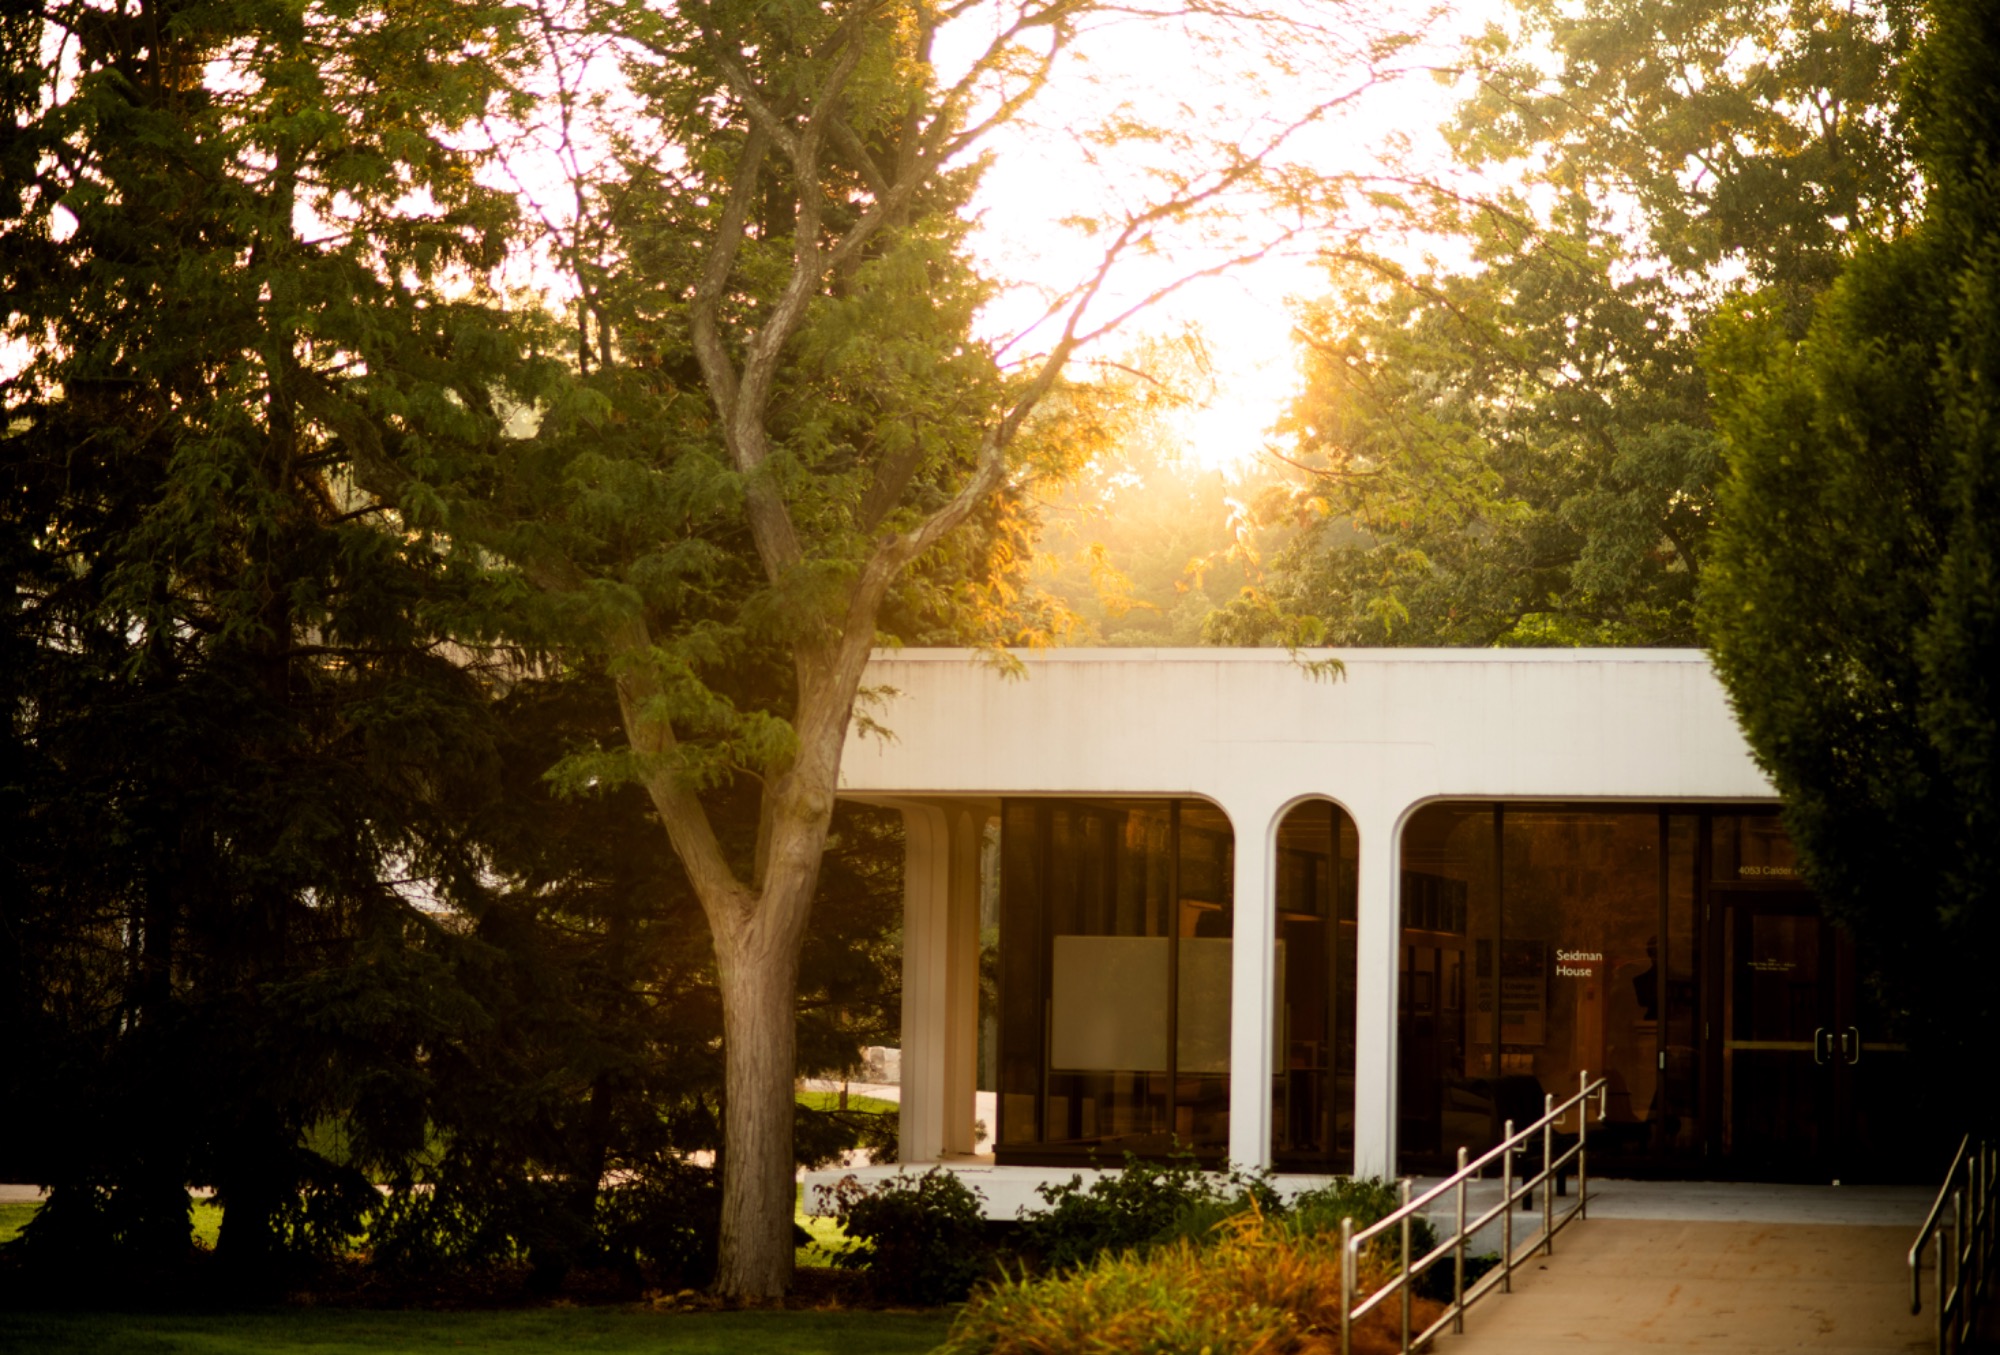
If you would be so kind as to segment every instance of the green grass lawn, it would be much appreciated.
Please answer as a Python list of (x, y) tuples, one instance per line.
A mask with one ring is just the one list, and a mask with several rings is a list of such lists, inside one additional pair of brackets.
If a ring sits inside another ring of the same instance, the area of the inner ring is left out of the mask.
[(0, 1203), (0, 1244), (13, 1240), (39, 1208), (39, 1203)]
[(795, 1266), (827, 1266), (833, 1264), (835, 1254), (846, 1249), (848, 1241), (840, 1224), (832, 1217), (806, 1215), (801, 1212), (795, 1216), (797, 1222), (814, 1240), (812, 1245), (797, 1248), (795, 1252)]
[[(850, 1092), (846, 1109), (850, 1111), (878, 1114), (899, 1110), (899, 1103)], [(798, 1103), (810, 1109), (824, 1111), (839, 1109), (839, 1093), (835, 1091), (800, 1091), (795, 1094)]]
[(498, 1355), (790, 1355), (914, 1355), (933, 1349), (944, 1337), (954, 1310), (911, 1312), (784, 1311), (677, 1314), (622, 1308), (570, 1308), (468, 1313), (382, 1312), (324, 1309), (224, 1315), (0, 1314), (0, 1351), (33, 1351), (41, 1355), (391, 1355), (395, 1352), (494, 1352)]
[[(222, 1209), (204, 1200), (197, 1200), (194, 1206), (193, 1216), (194, 1236), (200, 1244), (211, 1248), (215, 1246), (221, 1225)], [(15, 1239), (40, 1207), (39, 1202), (0, 1204), (0, 1245)]]

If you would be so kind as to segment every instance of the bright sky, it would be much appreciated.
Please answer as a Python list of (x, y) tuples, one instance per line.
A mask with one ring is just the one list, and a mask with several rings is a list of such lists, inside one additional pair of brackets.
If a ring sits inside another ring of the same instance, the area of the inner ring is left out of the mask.
[[(1218, 127), (1248, 116), (1240, 100), (1263, 99), (1274, 117), (1355, 85), (1357, 67), (1309, 78), (1273, 79), (1264, 94), (1233, 95), (1216, 80), (1211, 57), (1195, 51), (1170, 24), (1134, 22), (1088, 46), (1089, 61), (1047, 94), (1034, 126), (1002, 130), (988, 145), (994, 156), (977, 202), (982, 226), (974, 245), (990, 274), (1029, 284), (990, 310), (988, 337), (1009, 336), (1039, 312), (1037, 287), (1060, 287), (1087, 273), (1098, 251), (1060, 223), (1068, 216), (1091, 213), (1106, 194), (1140, 192), (1135, 171), (1114, 152), (1091, 164), (1069, 133), (1118, 98), (1153, 118), (1208, 117)], [(1198, 325), (1215, 364), (1218, 394), (1208, 405), (1180, 416), (1189, 454), (1203, 468), (1235, 469), (1254, 460), (1296, 386), (1290, 299), (1323, 289), (1309, 236), (1226, 276), (1193, 283), (1098, 349), (1113, 357), (1148, 333), (1167, 334)], [(1430, 42), (1393, 60), (1407, 72), (1367, 90), (1346, 112), (1300, 139), (1294, 158), (1321, 172), (1422, 172), (1442, 165), (1443, 147), (1435, 132), (1456, 97), (1422, 68), (1450, 62), (1458, 35), (1476, 30), (1505, 10), (1505, 0), (1462, 0), (1435, 21)], [(1133, 261), (1117, 274), (1117, 294), (1128, 302), (1190, 270), (1190, 261), (1213, 256), (1194, 243)], [(1422, 10), (1391, 0), (1356, 0), (1373, 7), (1385, 27), (1420, 23)], [(948, 73), (954, 55), (949, 44), (940, 44), (939, 67)]]
[[(1360, 62), (1295, 41), (1263, 53), (1217, 52), (1173, 19), (1113, 19), (1080, 42), (1022, 121), (999, 128), (980, 145), (991, 160), (975, 205), (980, 223), (973, 245), (988, 276), (1017, 284), (984, 317), (985, 336), (997, 343), (1018, 335), (1043, 312), (1051, 292), (1086, 278), (1100, 256), (1099, 245), (1063, 223), (1145, 195), (1145, 173), (1204, 162), (1200, 144), (1163, 147), (1129, 136), (1092, 146), (1080, 133), (1121, 112), (1189, 138), (1248, 143), (1320, 102), (1366, 85)], [(1189, 285), (1084, 355), (1118, 360), (1147, 338), (1198, 326), (1215, 367), (1215, 399), (1178, 415), (1187, 454), (1202, 468), (1236, 469), (1254, 461), (1296, 387), (1290, 300), (1324, 290), (1310, 233), (1258, 261)], [(1507, 11), (1508, 0), (1438, 0), (1426, 43), (1390, 59), (1387, 78), (1291, 143), (1287, 158), (1301, 169), (1323, 174), (1381, 171), (1422, 175), (1444, 166), (1443, 146), (1435, 131), (1455, 99), (1428, 71), (1456, 59), (1457, 39)], [(1182, 238), (1120, 265), (1105, 295), (1105, 311), (1117, 310), (1220, 257), (1224, 241)], [(1334, 14), (1326, 47), (1356, 46), (1360, 19), (1386, 31), (1424, 27), (1428, 0), (1265, 0), (1287, 18)], [(939, 37), (934, 54), (941, 78), (953, 81), (985, 43), (993, 18), (1023, 0), (994, 0)], [(516, 186), (563, 218), (567, 193), (541, 187), (563, 182), (547, 126), (532, 134), (542, 149), (512, 161)], [(1264, 206), (1243, 201), (1234, 226), (1249, 233), (1266, 224)], [(1031, 332), (1009, 351), (1026, 358), (1047, 342)], [(1370, 245), (1394, 253), (1396, 242), (1375, 238)]]

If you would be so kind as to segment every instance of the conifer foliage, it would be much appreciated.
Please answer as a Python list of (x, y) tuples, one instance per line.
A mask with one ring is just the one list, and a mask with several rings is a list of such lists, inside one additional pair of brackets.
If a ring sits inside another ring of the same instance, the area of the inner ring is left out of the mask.
[[(140, 5), (94, 0), (1, 19), (0, 288), (6, 298), (5, 427), (0, 439), (0, 674), (8, 716), (0, 751), (0, 1048), (0, 1176), (54, 1187), (16, 1254), (39, 1270), (171, 1275), (190, 1253), (189, 1186), (212, 1187), (224, 1213), (216, 1263), (255, 1287), (364, 1238), (378, 1267), (410, 1279), (523, 1258), (550, 1284), (576, 1262), (643, 1264), (665, 1281), (701, 1282), (714, 1271), (716, 1188), (694, 1157), (721, 1149), (714, 968), (698, 908), (637, 790), (559, 800), (543, 776), (568, 750), (617, 730), (609, 687), (541, 657), (563, 627), (521, 601), (520, 575), (447, 522), (453, 503), (500, 520), (537, 463), (520, 419), (574, 397), (575, 366), (537, 356), (553, 339), (539, 311), (501, 297), (491, 279), (521, 242), (519, 198), (491, 187), (489, 128), (526, 122), (524, 11), (443, 0), (222, 0)], [(831, 821), (813, 954), (798, 988), (800, 1042), (813, 1067), (840, 1067), (894, 1026), (895, 822), (856, 810)], [(808, 1160), (850, 1147), (865, 1125), (798, 1110)], [(742, 796), (716, 805), (723, 833), (748, 833)]]
[[(8, 20), (0, 264), (8, 327), (4, 492), (10, 717), (7, 1048), (25, 1053), (11, 1103), (27, 1166), (58, 1189), (32, 1231), (38, 1247), (113, 1249), (160, 1262), (188, 1245), (187, 1183), (210, 1183), (226, 1209), (219, 1256), (247, 1275), (345, 1237), (375, 1194), (358, 1173), (302, 1148), (301, 1134), (361, 1071), (341, 1056), (359, 1024), (446, 1016), (407, 944), (478, 871), (458, 822), (491, 768), (479, 666), (442, 642), (488, 605), (486, 575), (439, 546), (429, 505), (375, 499), (353, 477), (354, 439), (364, 420), (384, 457), (450, 467), (493, 438), (502, 394), (534, 378), (479, 279), (507, 246), (513, 204), (480, 186), (451, 134), (503, 98), (511, 41), (496, 12), (463, 5), (170, 1), (58, 4)], [(332, 962), (359, 979), (344, 1009), (314, 985)]]
[(1902, 237), (1859, 252), (1796, 341), (1761, 294), (1740, 303), (1708, 353), (1729, 453), (1724, 522), (1704, 603), (1705, 631), (1753, 746), (1787, 800), (1787, 821), (1808, 859), (1817, 889), (1883, 963), (1895, 1005), (1910, 1007), (1936, 1055), (1964, 1054), (1994, 1015), (1993, 988), (1983, 969), (2000, 934), (2000, 898), (1995, 895), (2000, 789), (1994, 782), (2000, 723), (1994, 676), (2000, 652), (2000, 580), (1995, 493), (2000, 483), (2000, 181), (2000, 8), (1983, 0), (1934, 0), (1907, 81), (1909, 116), (1924, 181), (1922, 218)]

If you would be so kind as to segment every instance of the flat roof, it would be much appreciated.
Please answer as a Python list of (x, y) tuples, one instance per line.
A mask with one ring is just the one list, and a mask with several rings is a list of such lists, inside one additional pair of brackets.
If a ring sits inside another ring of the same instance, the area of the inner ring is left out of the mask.
[[(862, 682), (870, 691), (844, 753), (842, 792), (871, 798), (1024, 794), (1197, 795), (1219, 802), (1236, 822), (1302, 797), (1326, 797), (1377, 819), (1439, 797), (1770, 802), (1776, 794), (1754, 761), (1707, 655), (1687, 649), (1356, 649), (1066, 648), (1008, 651), (915, 648), (878, 650)], [(1339, 659), (1345, 672), (1315, 674), (1308, 664)]]

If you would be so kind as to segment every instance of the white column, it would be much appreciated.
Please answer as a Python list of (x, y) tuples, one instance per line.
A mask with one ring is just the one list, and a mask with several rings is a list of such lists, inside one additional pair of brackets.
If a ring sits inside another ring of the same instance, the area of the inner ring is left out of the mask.
[(1243, 809), (1227, 805), (1234, 831), (1235, 868), (1232, 967), (1229, 1159), (1243, 1169), (1267, 1167), (1271, 1164), (1272, 1057), (1275, 930), (1275, 820), (1271, 807), (1259, 805)]
[(973, 1153), (978, 1043), (978, 947), (981, 849), (986, 817), (984, 805), (954, 805), (948, 810), (950, 855), (944, 945), (945, 1054), (943, 1063), (941, 1145), (944, 1153), (967, 1155)]
[(943, 1153), (946, 1141), (944, 1112), (950, 1040), (949, 961), (950, 842), (948, 816), (935, 806), (902, 803), (905, 835), (901, 1081), (898, 1156), (903, 1163), (935, 1162)]
[(1400, 945), (1399, 912), (1400, 846), (1396, 839), (1396, 812), (1391, 808), (1352, 805), (1359, 843), (1356, 961), (1355, 1071), (1355, 1176), (1391, 1176), (1396, 1162), (1396, 1096), (1397, 980)]

